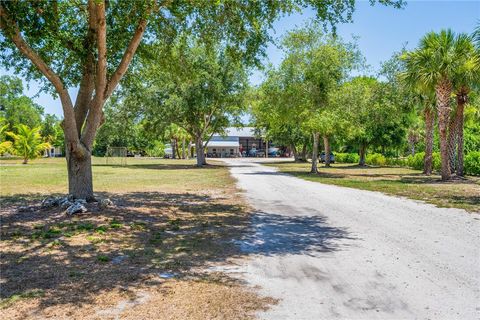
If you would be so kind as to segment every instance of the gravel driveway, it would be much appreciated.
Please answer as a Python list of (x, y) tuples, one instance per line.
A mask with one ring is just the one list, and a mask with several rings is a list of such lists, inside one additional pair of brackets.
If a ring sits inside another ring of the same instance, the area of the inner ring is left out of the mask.
[(480, 216), (457, 209), (443, 209), (416, 201), (384, 195), (380, 193), (352, 189), (310, 182), (277, 172), (272, 168), (244, 159), (225, 160), (231, 167), (231, 172), (256, 212), (252, 219), (253, 233), (238, 243), (249, 257), (227, 270), (254, 286), (259, 286), (260, 293), (279, 299), (280, 303), (258, 317), (265, 319), (480, 319)]

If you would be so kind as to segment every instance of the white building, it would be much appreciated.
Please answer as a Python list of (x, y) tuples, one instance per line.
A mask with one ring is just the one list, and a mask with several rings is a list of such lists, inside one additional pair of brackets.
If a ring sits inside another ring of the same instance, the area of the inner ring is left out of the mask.
[(265, 156), (265, 150), (268, 149), (268, 142), (256, 135), (253, 127), (235, 128), (227, 128), (225, 135), (214, 134), (206, 146), (206, 153), (207, 157), (261, 157)]

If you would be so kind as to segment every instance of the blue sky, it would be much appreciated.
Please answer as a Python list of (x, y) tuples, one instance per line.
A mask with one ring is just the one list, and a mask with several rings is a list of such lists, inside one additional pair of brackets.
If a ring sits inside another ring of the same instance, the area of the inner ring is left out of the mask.
[[(342, 24), (337, 26), (338, 34), (347, 40), (351, 40), (353, 35), (358, 36), (357, 44), (374, 72), (378, 69), (382, 62), (390, 58), (393, 52), (400, 50), (405, 44), (408, 50), (415, 48), (423, 35), (430, 31), (438, 31), (444, 28), (450, 28), (456, 32), (464, 32), (471, 33), (480, 17), (480, 0), (464, 1), (449, 0), (451, 1), (408, 1), (405, 9), (400, 10), (380, 5), (370, 6), (368, 1), (359, 1), (353, 17), (354, 22), (350, 24)], [(307, 20), (314, 17), (314, 12), (306, 9), (304, 12), (285, 17), (276, 22), (272, 33), (273, 37), (280, 37), (287, 31), (297, 26), (301, 26)], [(53, 99), (50, 95), (42, 93), (34, 100), (45, 108), (45, 112), (62, 115), (61, 105), (59, 101)], [(268, 60), (275, 65), (281, 61), (282, 53), (275, 45), (269, 45), (267, 50)], [(38, 91), (38, 84), (31, 82), (26, 94), (33, 97)], [(250, 79), (253, 84), (261, 83), (261, 74), (255, 72)], [(76, 97), (76, 89), (71, 89), (72, 99)], [(3, 69), (0, 69), (1, 74), (13, 74)]]

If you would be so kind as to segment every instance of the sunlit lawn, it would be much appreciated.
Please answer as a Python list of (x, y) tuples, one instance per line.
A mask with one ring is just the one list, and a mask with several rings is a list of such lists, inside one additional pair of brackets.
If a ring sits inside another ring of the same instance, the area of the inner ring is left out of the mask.
[(360, 167), (354, 164), (334, 164), (329, 169), (319, 165), (319, 174), (309, 174), (311, 163), (299, 163), (290, 162), (286, 163), (273, 163), (267, 165), (278, 167), (280, 171), (291, 174), (306, 180), (366, 190), (377, 191), (424, 201), (443, 207), (451, 207), (462, 208), (472, 211), (480, 211), (480, 178), (476, 177), (468, 177), (464, 180), (455, 180), (448, 182), (441, 182), (439, 175), (425, 176), (419, 171), (406, 168), (390, 167)]
[[(178, 160), (127, 158), (127, 166), (118, 166), (106, 165), (106, 158), (93, 158), (93, 166), (94, 188), (95, 192), (111, 192), (118, 193), (140, 191), (174, 191), (178, 192), (204, 190), (212, 187), (219, 188), (231, 183), (228, 172), (225, 168), (215, 165), (199, 169), (194, 166), (194, 160)], [(21, 160), (0, 160), (0, 196), (18, 196), (60, 194), (66, 194), (68, 190), (67, 185), (67, 173), (66, 162), (64, 158), (37, 159), (26, 165), (21, 164)]]

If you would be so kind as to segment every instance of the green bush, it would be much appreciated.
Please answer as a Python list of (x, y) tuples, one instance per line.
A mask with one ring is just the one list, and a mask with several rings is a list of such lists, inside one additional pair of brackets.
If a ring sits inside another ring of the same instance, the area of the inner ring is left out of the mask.
[(374, 154), (368, 154), (366, 157), (366, 164), (373, 165), (382, 166), (386, 165), (387, 161), (385, 157), (381, 154), (377, 153), (372, 153)]
[[(406, 158), (406, 166), (418, 170), (423, 170), (424, 166), (424, 162), (425, 152), (420, 152), (418, 153), (417, 153), (413, 156), (411, 155)], [(432, 155), (433, 161), (432, 166), (433, 164), (433, 170), (440, 170), (441, 166), (441, 162), (440, 153), (436, 152), (435, 151)]]
[(424, 166), (424, 161), (425, 153), (423, 152), (419, 152), (414, 155), (409, 155), (407, 158), (406, 162), (407, 166), (417, 170), (423, 170)]
[(355, 153), (334, 153), (335, 157), (335, 162), (340, 163), (358, 163), (359, 161), (359, 155)]
[(389, 167), (390, 166), (407, 167), (408, 166), (407, 162), (407, 158), (393, 158), (387, 157), (386, 159), (386, 163)]
[(469, 152), (465, 157), (464, 161), (464, 165), (465, 173), (469, 175), (480, 175), (480, 154), (479, 150), (474, 152)]

